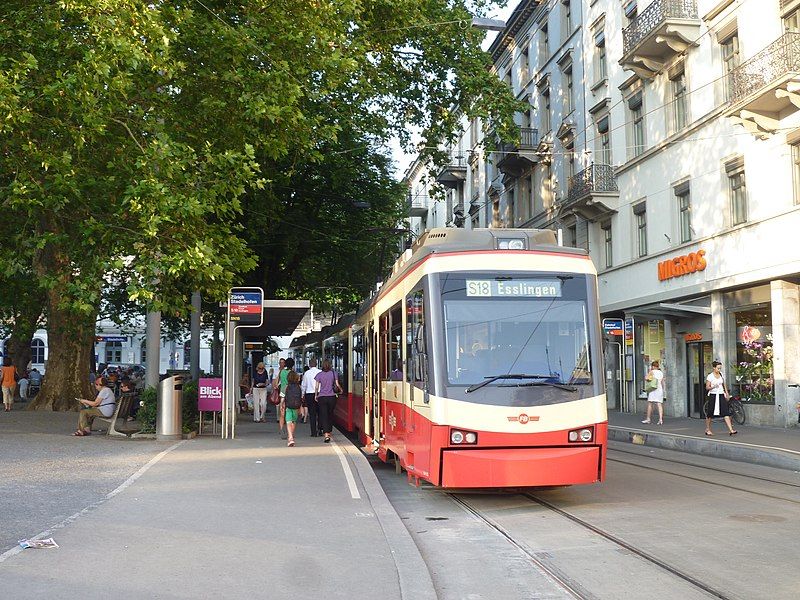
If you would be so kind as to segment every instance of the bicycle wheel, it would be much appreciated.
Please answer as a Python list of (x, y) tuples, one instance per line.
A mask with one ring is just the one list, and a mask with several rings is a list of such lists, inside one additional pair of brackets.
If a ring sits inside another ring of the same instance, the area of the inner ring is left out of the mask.
[(729, 410), (733, 419), (737, 424), (742, 425), (745, 423), (746, 418), (744, 410), (742, 403), (738, 400), (730, 400), (729, 403)]

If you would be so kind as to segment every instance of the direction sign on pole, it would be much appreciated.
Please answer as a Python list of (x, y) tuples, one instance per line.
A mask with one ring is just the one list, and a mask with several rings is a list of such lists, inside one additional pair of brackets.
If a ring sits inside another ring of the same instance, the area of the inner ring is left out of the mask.
[(605, 318), (602, 322), (603, 328), (603, 332), (608, 335), (617, 336), (622, 336), (624, 332), (624, 324), (623, 319)]

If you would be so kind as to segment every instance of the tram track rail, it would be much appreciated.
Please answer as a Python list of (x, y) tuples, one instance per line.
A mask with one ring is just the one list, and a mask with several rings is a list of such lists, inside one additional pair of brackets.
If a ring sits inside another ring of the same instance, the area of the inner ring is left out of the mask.
[[(616, 458), (607, 457), (608, 461), (658, 472), (689, 480), (762, 497), (800, 505), (800, 499), (787, 498), (783, 496), (761, 492), (734, 485), (712, 481), (701, 477), (697, 477), (667, 469), (650, 466)], [(685, 461), (679, 461), (658, 457), (653, 457), (634, 452), (629, 452), (614, 449), (613, 452), (619, 452), (650, 460), (655, 460), (677, 464), (733, 476), (799, 489), (800, 485), (758, 476), (752, 476), (734, 471), (701, 465)]]
[[(611, 533), (579, 517), (532, 493), (521, 493), (520, 496), (564, 518), (586, 530), (621, 548), (663, 571), (680, 579), (696, 589), (721, 600), (733, 600), (734, 597), (709, 585), (688, 573), (668, 563), (647, 551), (634, 545)], [(572, 578), (538, 557), (536, 552), (517, 539), (508, 529), (497, 523), (468, 502), (454, 494), (449, 494), (454, 502), (508, 540), (516, 548), (524, 554), (559, 586), (575, 598), (583, 600), (593, 600), (597, 597), (592, 594)]]

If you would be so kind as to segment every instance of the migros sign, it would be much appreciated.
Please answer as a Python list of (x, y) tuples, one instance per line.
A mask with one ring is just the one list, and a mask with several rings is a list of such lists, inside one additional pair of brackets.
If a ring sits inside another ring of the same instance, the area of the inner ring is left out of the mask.
[(658, 277), (661, 282), (675, 277), (678, 277), (705, 270), (707, 263), (705, 257), (705, 250), (702, 249), (695, 252), (669, 259), (658, 263)]

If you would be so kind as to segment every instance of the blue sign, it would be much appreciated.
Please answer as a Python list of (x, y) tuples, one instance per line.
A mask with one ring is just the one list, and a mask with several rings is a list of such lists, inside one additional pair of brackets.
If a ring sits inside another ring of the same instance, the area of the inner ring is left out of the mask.
[(624, 326), (623, 319), (605, 318), (602, 323), (604, 333), (608, 335), (617, 336), (622, 336), (624, 332), (623, 330)]
[(255, 291), (251, 288), (238, 289), (234, 288), (229, 295), (229, 313), (231, 321), (236, 321), (240, 325), (260, 326), (262, 324), (263, 304), (263, 292), (259, 291)]

